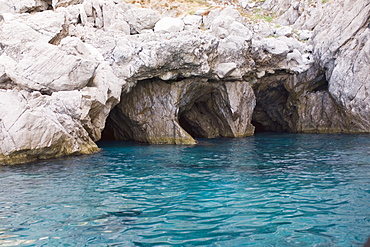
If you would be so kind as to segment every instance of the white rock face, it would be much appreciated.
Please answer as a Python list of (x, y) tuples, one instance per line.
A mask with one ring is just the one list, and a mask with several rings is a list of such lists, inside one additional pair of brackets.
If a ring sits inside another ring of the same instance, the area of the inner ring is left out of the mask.
[(184, 23), (181, 19), (169, 17), (164, 17), (156, 23), (154, 28), (154, 32), (160, 33), (164, 33), (179, 32), (183, 30), (184, 30)]
[(266, 38), (261, 42), (263, 42), (263, 46), (268, 52), (276, 55), (281, 54), (285, 54), (285, 55), (289, 52), (289, 48), (287, 44), (281, 40), (276, 39), (272, 38)]
[[(353, 115), (351, 119), (354, 131), (365, 132), (369, 132), (370, 120), (370, 107), (369, 109), (370, 101), (368, 94), (370, 86), (369, 82), (370, 76), (369, 70), (370, 44), (370, 31), (368, 19), (370, 12), (370, 1), (362, 0), (353, 1), (343, 0), (326, 7), (337, 9), (340, 13), (332, 11), (328, 14), (323, 21), (319, 23), (315, 29), (315, 34), (313, 38), (315, 47), (314, 56), (320, 64), (326, 71), (326, 77), (329, 83), (329, 91), (336, 101), (345, 108), (346, 111)], [(329, 23), (336, 23), (338, 26), (333, 26)], [(339, 33), (337, 27), (341, 27)]]
[(135, 8), (131, 8), (124, 13), (124, 17), (126, 21), (130, 26), (132, 28), (132, 32), (135, 32), (140, 33), (144, 30), (151, 29), (153, 29), (156, 23), (160, 20), (160, 16), (159, 13), (153, 10), (149, 9)]
[(0, 0), (0, 13), (20, 13), (31, 12), (34, 10), (46, 10), (48, 6), (46, 2), (46, 1), (25, 0)]
[(186, 26), (187, 25), (193, 26), (197, 28), (199, 28), (201, 26), (202, 22), (202, 16), (194, 15), (188, 15), (183, 18), (183, 21)]
[(311, 38), (313, 34), (313, 31), (307, 30), (302, 30), (299, 34), (299, 40), (307, 40)]
[(86, 59), (82, 57), (71, 55), (57, 47), (46, 43), (41, 45), (33, 43), (28, 43), (27, 45), (32, 48), (25, 54), (23, 54), (23, 58), (17, 64), (13, 71), (9, 75), (12, 81), (23, 87), (35, 90), (41, 90), (53, 92), (56, 91), (69, 91), (84, 88), (93, 76), (98, 63), (92, 59)]
[(238, 66), (234, 63), (221, 63), (217, 66), (216, 70), (216, 74), (221, 78), (225, 78), (224, 77), (231, 74), (237, 67)]
[[(0, 116), (0, 163), (4, 164), (20, 163), (27, 162), (39, 159), (52, 158), (69, 154), (84, 154), (93, 152), (98, 150), (97, 146), (89, 137), (86, 131), (70, 114), (64, 105), (58, 105), (58, 99), (55, 100), (48, 96), (44, 96), (39, 93), (30, 93), (23, 91), (0, 90), (0, 107), (1, 111)], [(74, 112), (85, 106), (79, 105), (72, 106)], [(68, 97), (74, 97), (69, 94)]]
[[(254, 4), (282, 15), (278, 22), (293, 25), (280, 27), (265, 22), (247, 23), (237, 9), (229, 7), (220, 7), (197, 15), (178, 18), (161, 17), (157, 11), (136, 7), (117, 0), (0, 1), (0, 81), (0, 164), (20, 163), (72, 154), (92, 153), (99, 150), (94, 142), (100, 140), (103, 130), (115, 127), (111, 131), (121, 137), (152, 143), (195, 143), (191, 134), (208, 137), (226, 136), (233, 137), (253, 135), (252, 119), (271, 131), (314, 132), (370, 132), (369, 82), (368, 61), (370, 48), (368, 20), (370, 6), (367, 0), (340, 0), (315, 6), (308, 1), (270, 0)], [(254, 8), (253, 4), (240, 1), (244, 7)], [(188, 133), (183, 126), (184, 122), (191, 127)], [(127, 128), (118, 128), (124, 120)]]

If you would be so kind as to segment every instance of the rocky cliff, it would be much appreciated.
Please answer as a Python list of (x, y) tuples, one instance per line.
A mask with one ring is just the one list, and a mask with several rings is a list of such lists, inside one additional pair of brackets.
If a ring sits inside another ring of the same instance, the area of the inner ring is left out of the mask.
[(239, 1), (240, 6), (220, 5), (176, 17), (150, 9), (143, 8), (117, 0), (28, 0), (0, 1), (0, 164), (12, 164), (73, 154), (95, 153), (98, 149), (95, 142), (102, 138), (106, 140), (133, 140), (150, 143), (195, 144), (195, 137), (241, 137), (253, 135), (255, 131), (272, 131), (329, 133), (334, 132), (362, 133), (370, 132), (369, 98), (368, 94), (370, 39), (370, 3), (366, 0), (308, 1), (279, 0), (253, 1)]

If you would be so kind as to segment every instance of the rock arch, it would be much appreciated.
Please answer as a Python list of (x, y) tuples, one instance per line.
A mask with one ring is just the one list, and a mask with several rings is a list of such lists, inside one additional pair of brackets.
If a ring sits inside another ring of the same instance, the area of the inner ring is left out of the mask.
[(129, 93), (122, 95), (121, 101), (112, 111), (108, 119), (102, 136), (102, 140), (133, 140), (141, 142), (156, 144), (195, 144), (195, 137), (204, 137), (208, 138), (221, 137), (240, 137), (253, 135), (255, 129), (251, 123), (252, 112), (255, 106), (255, 97), (252, 89), (248, 82), (242, 81), (214, 81), (203, 78), (194, 77), (178, 81), (164, 81), (156, 78), (139, 81)]

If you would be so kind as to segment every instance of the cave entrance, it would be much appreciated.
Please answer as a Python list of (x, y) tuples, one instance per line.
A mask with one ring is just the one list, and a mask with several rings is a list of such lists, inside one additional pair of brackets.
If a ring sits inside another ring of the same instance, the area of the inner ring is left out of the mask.
[(298, 115), (296, 110), (293, 106), (289, 106), (288, 102), (289, 96), (289, 92), (285, 88), (282, 83), (280, 83), (266, 87), (253, 88), (256, 96), (256, 105), (253, 112), (252, 119), (252, 123), (255, 128), (255, 133), (266, 132), (292, 132), (294, 127), (295, 120)]
[[(121, 101), (110, 113), (106, 121), (106, 125), (103, 131), (101, 140), (105, 141), (124, 140), (131, 140), (149, 143), (181, 143), (190, 139), (195, 138), (238, 137), (253, 135), (253, 130), (257, 132), (292, 132), (294, 125), (294, 120), (297, 113), (288, 101), (290, 95), (283, 85), (282, 81), (285, 77), (275, 83), (268, 82), (255, 85), (255, 89), (246, 82), (232, 82), (219, 84), (215, 82), (203, 81), (197, 81), (193, 78), (171, 83), (164, 82), (160, 80), (150, 80), (140, 81), (129, 93), (122, 95)], [(231, 106), (228, 90), (244, 94), (232, 95), (234, 101)], [(254, 95), (257, 100), (254, 106)], [(157, 95), (152, 96), (156, 89)]]
[[(184, 112), (179, 115), (179, 123), (182, 128), (194, 138), (201, 138), (205, 137), (201, 132), (199, 126), (196, 125), (198, 124), (187, 117), (187, 112), (184, 113)], [(199, 110), (200, 109), (204, 108), (204, 102), (198, 102), (200, 103), (195, 103), (193, 107)]]
[(213, 91), (194, 100), (194, 102), (184, 106), (179, 109), (178, 121), (181, 127), (189, 134), (194, 138), (214, 138), (224, 136), (226, 136), (229, 131), (229, 127), (225, 123), (224, 118), (220, 115), (222, 110), (225, 109), (220, 100), (221, 95), (218, 91)]
[(117, 104), (111, 111), (109, 115), (106, 120), (105, 127), (102, 132), (101, 137), (101, 141), (106, 141), (127, 140), (135, 140), (132, 138), (133, 132), (131, 128), (130, 123), (130, 122), (126, 115), (121, 111), (119, 106)]
[(268, 132), (270, 131), (267, 131), (265, 126), (262, 123), (255, 121), (252, 120), (251, 122), (252, 124), (255, 128), (255, 133)]
[[(106, 124), (101, 137), (101, 141), (130, 140), (152, 143), (164, 143), (181, 142), (190, 138), (214, 138), (222, 136), (232, 136), (232, 131), (225, 115), (229, 106), (226, 103), (218, 84), (202, 81), (196, 83), (191, 79), (173, 83), (173, 84), (153, 79), (138, 82), (136, 86), (127, 94), (122, 95), (121, 101), (110, 113), (106, 121)], [(159, 91), (158, 95), (152, 96), (155, 90)], [(176, 96), (180, 91), (181, 97)], [(174, 85), (179, 82), (179, 86)]]

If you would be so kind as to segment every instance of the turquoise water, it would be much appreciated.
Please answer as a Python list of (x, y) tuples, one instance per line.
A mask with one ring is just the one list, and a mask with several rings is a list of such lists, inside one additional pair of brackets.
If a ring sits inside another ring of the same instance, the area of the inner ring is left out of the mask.
[(100, 143), (103, 151), (95, 155), (40, 162), (26, 165), (0, 167), (0, 246), (223, 246), (362, 246), (370, 234), (370, 135), (263, 134), (253, 137), (238, 139), (199, 140), (199, 144), (195, 146), (142, 145), (129, 142)]

